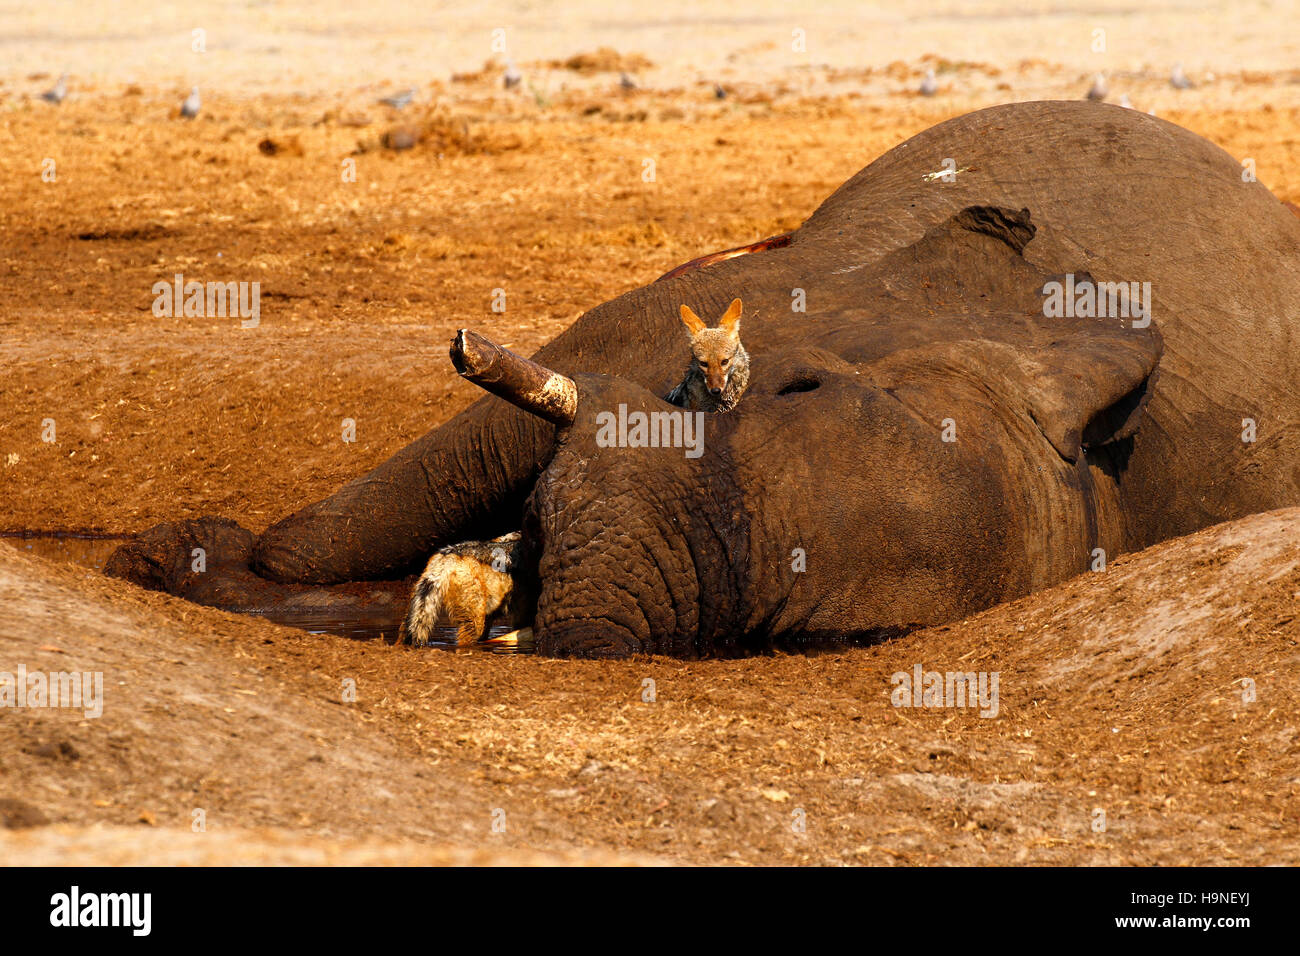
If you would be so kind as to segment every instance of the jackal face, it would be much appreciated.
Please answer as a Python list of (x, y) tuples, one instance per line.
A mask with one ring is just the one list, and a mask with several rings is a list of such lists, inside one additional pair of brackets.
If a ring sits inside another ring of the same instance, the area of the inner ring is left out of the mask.
[(687, 304), (680, 307), (681, 320), (689, 332), (693, 361), (703, 375), (708, 392), (714, 396), (720, 396), (726, 387), (733, 373), (747, 362), (747, 356), (742, 348), (739, 335), (742, 301), (738, 298), (733, 300), (719, 321), (718, 327), (710, 329)]

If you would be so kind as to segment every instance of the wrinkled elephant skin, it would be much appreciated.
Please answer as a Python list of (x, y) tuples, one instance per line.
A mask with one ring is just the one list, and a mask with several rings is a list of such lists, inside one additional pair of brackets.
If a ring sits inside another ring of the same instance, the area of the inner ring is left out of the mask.
[[(576, 419), (559, 428), (490, 395), (342, 489), (271, 526), (252, 546), (252, 568), (264, 581), (294, 584), (367, 580), (411, 571), (435, 546), (524, 526), (541, 581), (535, 633), (543, 653), (583, 655), (737, 653), (811, 637), (872, 638), (954, 618), (1081, 573), (1098, 560), (1242, 515), (1300, 503), (1299, 379), (1300, 221), (1261, 184), (1243, 182), (1235, 159), (1192, 133), (1139, 112), (1082, 101), (997, 106), (943, 123), (889, 151), (843, 185), (786, 241), (682, 271), (594, 308), (533, 357), (579, 385)], [(677, 308), (716, 316), (737, 296), (745, 302), (744, 342), (754, 367), (748, 391), (736, 411), (708, 418), (698, 459), (677, 448), (607, 447), (597, 440), (602, 412), (671, 410), (658, 399), (679, 379), (686, 357)], [(1148, 317), (1059, 317), (1044, 306), (1048, 284), (1086, 281), (1150, 288)], [(941, 175), (950, 157), (960, 171), (948, 181)], [(1248, 419), (1258, 440), (1242, 441)]]

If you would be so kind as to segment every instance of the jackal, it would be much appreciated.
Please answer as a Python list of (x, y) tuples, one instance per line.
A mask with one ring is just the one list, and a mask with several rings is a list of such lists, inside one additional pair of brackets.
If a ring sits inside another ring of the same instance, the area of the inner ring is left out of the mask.
[(444, 547), (433, 555), (414, 587), (410, 606), (399, 636), (401, 642), (421, 646), (429, 644), (440, 615), (445, 615), (450, 624), (457, 627), (457, 643), (463, 646), (487, 637), (489, 618), (503, 609), (512, 627), (519, 628), (527, 624), (528, 609), (516, 581), (522, 544), (519, 531), (487, 541), (468, 541)]
[(739, 401), (747, 385), (749, 377), (749, 358), (740, 341), (739, 334), (742, 301), (738, 298), (733, 300), (715, 328), (709, 328), (686, 304), (680, 307), (681, 318), (689, 333), (692, 357), (682, 382), (669, 393), (666, 399), (669, 403), (695, 411), (717, 412), (731, 410)]

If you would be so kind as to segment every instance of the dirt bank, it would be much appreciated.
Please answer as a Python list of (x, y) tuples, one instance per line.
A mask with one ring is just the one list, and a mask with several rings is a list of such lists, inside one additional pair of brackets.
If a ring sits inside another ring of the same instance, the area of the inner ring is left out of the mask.
[[(726, 662), (574, 662), (409, 649), (323, 637), (210, 610), (0, 547), (0, 659), (36, 670), (103, 672), (103, 716), (65, 710), (13, 709), (0, 724), (0, 792), (13, 833), (0, 840), (5, 860), (201, 860), (460, 859), (479, 851), (510, 862), (538, 853), (693, 862), (867, 864), (1088, 863), (1183, 864), (1300, 863), (1300, 620), (1300, 508), (1228, 524), (1115, 561), (1108, 569), (956, 624), (872, 648)], [(898, 708), (891, 703), (892, 675), (922, 670), (999, 673), (997, 717), (969, 708)], [(180, 829), (192, 841), (161, 854), (153, 827)], [(139, 828), (139, 841), (90, 831), (101, 826)], [(190, 834), (195, 811), (203, 811), (207, 834)], [(268, 827), (286, 836), (228, 837)]]

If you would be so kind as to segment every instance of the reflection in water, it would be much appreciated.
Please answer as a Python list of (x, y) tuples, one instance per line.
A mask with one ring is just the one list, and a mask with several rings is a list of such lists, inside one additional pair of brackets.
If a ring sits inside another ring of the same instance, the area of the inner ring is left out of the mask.
[[(396, 643), (401, 622), (401, 618), (372, 612), (312, 608), (308, 609), (274, 609), (264, 612), (252, 611), (278, 624), (298, 628), (314, 634), (329, 634), (362, 640), (383, 640), (388, 643)], [(534, 647), (531, 640), (517, 643), (513, 641), (505, 642), (500, 639), (511, 631), (510, 627), (500, 625), (491, 627), (487, 641), (467, 646), (465, 650), (503, 654), (531, 653)], [(455, 627), (440, 627), (435, 629), (430, 647), (443, 650), (458, 650)]]
[(119, 545), (125, 542), (128, 538), (65, 534), (53, 535), (12, 535), (0, 536), (0, 540), (20, 550), (45, 558), (64, 563), (70, 563), (101, 571), (108, 558)]
[[(328, 608), (303, 608), (273, 609), (264, 612), (247, 608), (225, 608), (236, 613), (258, 614), (278, 624), (301, 629), (313, 634), (329, 634), (360, 640), (383, 640), (392, 643), (396, 641), (401, 621), (400, 617), (378, 613), (374, 609)], [(89, 534), (28, 532), (24, 534), (0, 535), (0, 541), (19, 550), (61, 563), (67, 563), (101, 571), (116, 547), (131, 539), (127, 537), (106, 537)], [(500, 654), (532, 653), (532, 640), (517, 643), (499, 640), (512, 629), (504, 625), (491, 628), (488, 641), (469, 646), (467, 650)], [(444, 650), (457, 650), (455, 627), (436, 628), (431, 647)], [(396, 613), (404, 613), (404, 606)]]

